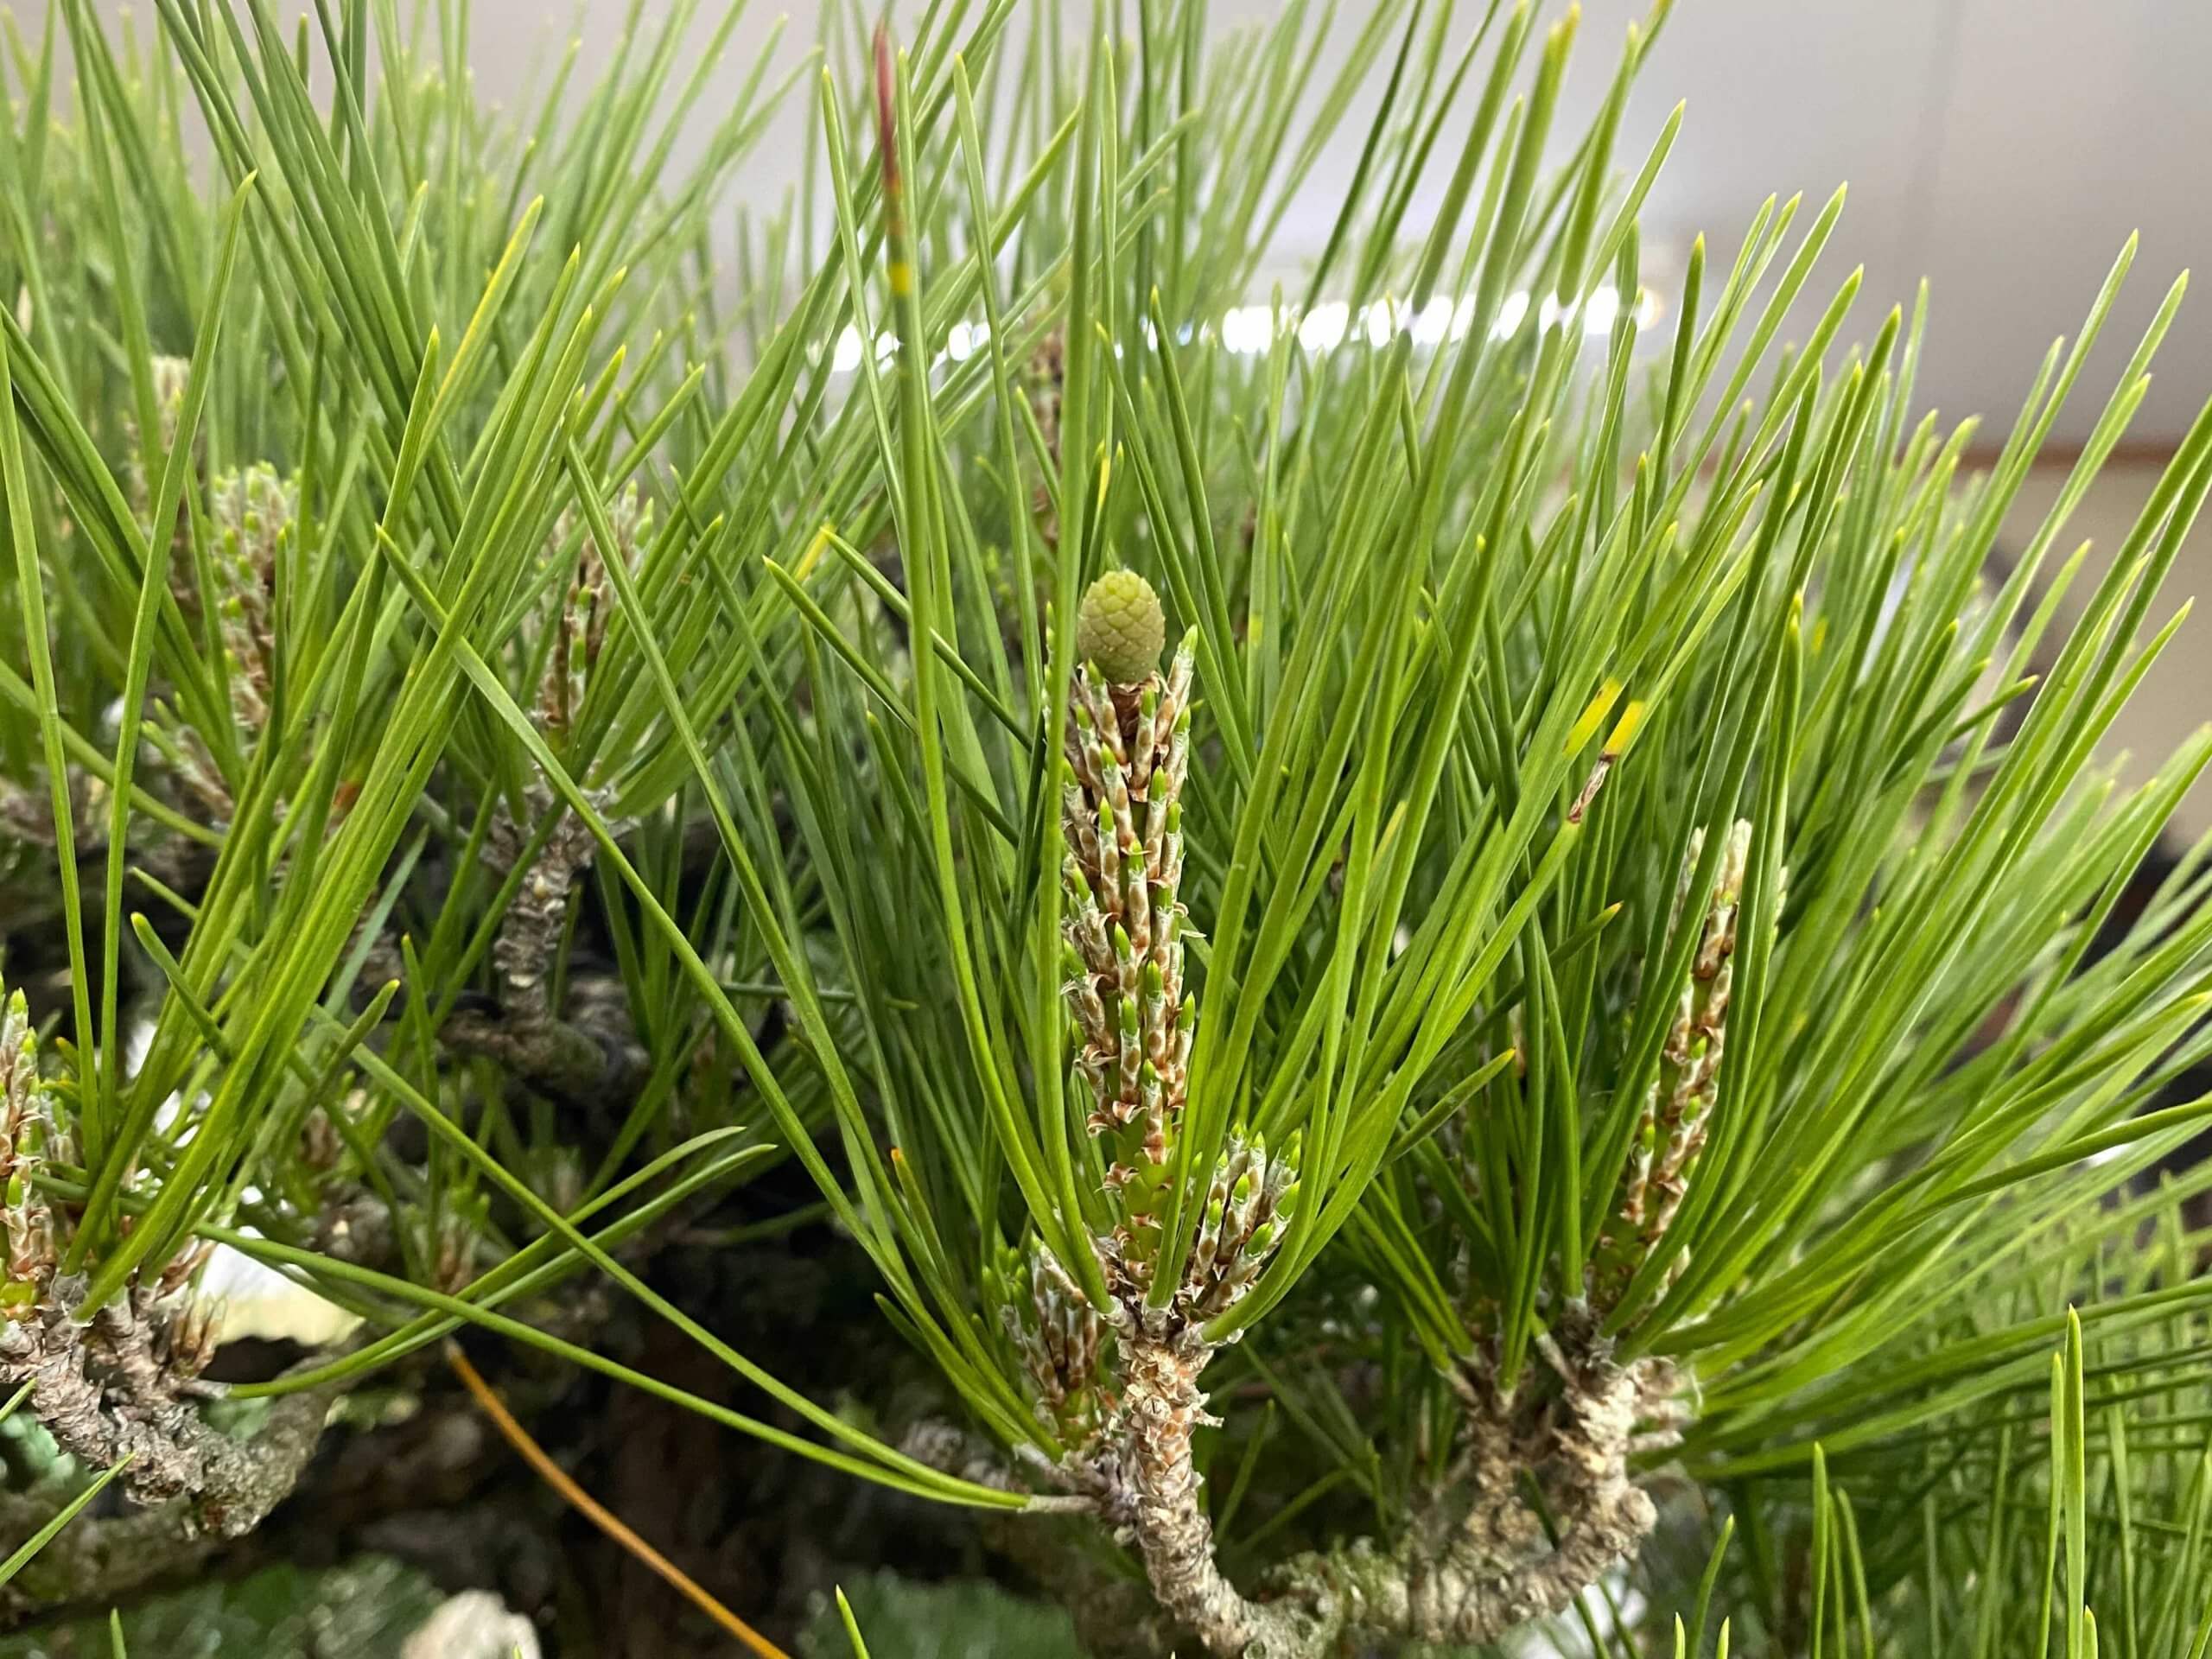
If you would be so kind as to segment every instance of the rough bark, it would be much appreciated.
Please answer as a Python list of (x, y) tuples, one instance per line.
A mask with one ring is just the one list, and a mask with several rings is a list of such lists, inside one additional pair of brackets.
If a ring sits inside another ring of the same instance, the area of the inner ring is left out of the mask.
[(1125, 1334), (1122, 1346), (1125, 1376), (1122, 1477), (1135, 1499), (1135, 1540), (1161, 1606), (1217, 1654), (1290, 1654), (1305, 1651), (1300, 1618), (1292, 1608), (1250, 1602), (1222, 1574), (1215, 1558), (1211, 1520), (1200, 1497), (1201, 1482), (1192, 1456), (1192, 1434), (1207, 1419), (1198, 1376), (1211, 1352), (1195, 1327), (1185, 1326), (1170, 1335)]
[[(1472, 1424), (1465, 1513), (1453, 1525), (1418, 1525), (1387, 1553), (1369, 1542), (1288, 1563), (1275, 1577), (1284, 1598), (1312, 1607), (1315, 1615), (1298, 1646), (1245, 1651), (1318, 1656), (1342, 1640), (1468, 1643), (1490, 1643), (1527, 1622), (1560, 1613), (1617, 1561), (1632, 1554), (1656, 1522), (1653, 1501), (1628, 1477), (1627, 1459), (1635, 1424), (1646, 1406), (1656, 1374), (1602, 1362), (1572, 1374), (1535, 1432), (1516, 1432), (1515, 1402), (1494, 1399)], [(1556, 1543), (1547, 1544), (1541, 1518), (1520, 1495), (1522, 1473), (1535, 1474), (1561, 1524)]]
[[(1122, 1515), (1116, 1528), (1098, 1506), (1107, 1496), (1104, 1482), (1090, 1486), (1090, 1506), (1080, 1514), (977, 1510), (974, 1519), (985, 1548), (1020, 1569), (1052, 1603), (1068, 1611), (1084, 1649), (1096, 1659), (1158, 1659), (1158, 1656), (1189, 1649), (1193, 1634), (1164, 1611), (1144, 1580), (1116, 1572), (1097, 1547), (1090, 1516), (1120, 1535), (1134, 1535), (1135, 1510)], [(902, 1451), (945, 1472), (1007, 1491), (1026, 1491), (994, 1446), (945, 1421), (932, 1419), (913, 1426), (901, 1440)], [(1056, 1484), (1065, 1481), (1067, 1471), (1053, 1467), (1038, 1471)]]
[[(1502, 1393), (1479, 1365), (1459, 1380), (1466, 1409), (1465, 1444), (1450, 1480), (1400, 1536), (1300, 1555), (1273, 1572), (1262, 1595), (1246, 1595), (1221, 1572), (1190, 1441), (1206, 1418), (1200, 1376), (1211, 1351), (1194, 1325), (1130, 1325), (1120, 1336), (1123, 1393), (1098, 1446), (1055, 1471), (1058, 1484), (1085, 1495), (1142, 1559), (1154, 1599), (1170, 1619), (1223, 1659), (1320, 1659), (1326, 1654), (1410, 1643), (1481, 1643), (1567, 1608), (1616, 1562), (1633, 1553), (1656, 1522), (1656, 1505), (1629, 1476), (1638, 1422), (1664, 1414), (1673, 1377), (1650, 1361), (1617, 1365), (1605, 1345), (1587, 1338), (1542, 1345), (1554, 1374)], [(1554, 1541), (1523, 1490), (1532, 1478), (1559, 1526)]]
[(84, 1289), (81, 1279), (56, 1278), (49, 1302), (35, 1318), (0, 1327), (0, 1382), (32, 1384), (30, 1408), (62, 1448), (96, 1469), (131, 1459), (121, 1480), (125, 1494), (141, 1505), (157, 1506), (189, 1497), (187, 1524), (225, 1538), (250, 1531), (289, 1490), (313, 1451), (334, 1395), (319, 1390), (281, 1400), (251, 1440), (236, 1440), (206, 1424), (196, 1398), (210, 1390), (166, 1366), (155, 1351), (159, 1326), (135, 1294), (102, 1308), (88, 1326), (77, 1325), (71, 1312)]
[[(597, 845), (584, 824), (541, 788), (531, 791), (532, 811), (558, 817), (516, 890), (491, 950), (499, 986), (496, 1008), (465, 1007), (452, 1014), (441, 1028), (441, 1039), (455, 1052), (492, 1058), (524, 1084), (558, 1103), (577, 1106), (604, 1105), (610, 1097), (627, 1098), (645, 1073), (645, 1059), (619, 991), (572, 986), (568, 1011), (556, 1006), (554, 979), (575, 884), (591, 864)], [(505, 877), (527, 853), (533, 833), (501, 810), (486, 841), (486, 861)]]
[[(65, 1451), (96, 1467), (108, 1467), (126, 1455), (134, 1460), (118, 1483), (138, 1509), (115, 1515), (83, 1514), (61, 1530), (7, 1590), (0, 1606), (16, 1613), (47, 1605), (109, 1604), (147, 1585), (197, 1567), (221, 1547), (253, 1531), (298, 1484), (321, 1440), (335, 1390), (314, 1390), (278, 1399), (249, 1439), (235, 1439), (206, 1424), (188, 1399), (144, 1404), (124, 1392), (113, 1396), (86, 1370), (83, 1343), (50, 1331), (29, 1378), (35, 1384), (30, 1406)], [(0, 1494), (0, 1553), (10, 1552), (47, 1523), (67, 1501), (67, 1494)]]

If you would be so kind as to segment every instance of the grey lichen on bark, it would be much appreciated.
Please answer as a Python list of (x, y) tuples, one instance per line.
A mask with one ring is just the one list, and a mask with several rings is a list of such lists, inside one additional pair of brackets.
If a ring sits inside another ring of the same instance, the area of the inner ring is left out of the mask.
[(289, 1492), (317, 1444), (334, 1395), (311, 1390), (279, 1400), (249, 1438), (236, 1439), (206, 1422), (199, 1402), (219, 1392), (175, 1365), (161, 1344), (164, 1328), (175, 1318), (140, 1297), (130, 1311), (111, 1303), (82, 1324), (73, 1314), (85, 1284), (79, 1277), (56, 1277), (33, 1318), (0, 1325), (0, 1384), (31, 1384), (30, 1408), (60, 1447), (94, 1469), (130, 1459), (120, 1483), (130, 1499), (147, 1507), (177, 1504), (176, 1521), (181, 1535), (236, 1537), (251, 1530)]
[(454, 1011), (441, 1027), (441, 1039), (454, 1051), (495, 1059), (520, 1082), (557, 1102), (579, 1103), (620, 1096), (635, 1087), (645, 1064), (626, 1005), (595, 987), (572, 986), (565, 1007), (555, 1002), (556, 973), (572, 899), (597, 850), (589, 828), (541, 785), (530, 791), (528, 823), (501, 808), (486, 838), (484, 861), (504, 879), (519, 868), (519, 880), (491, 950), (499, 988), (496, 1008), (468, 1007)]
[[(76, 1160), (63, 1093), (43, 1077), (25, 1002), (19, 992), (0, 1002), (0, 1211), (7, 1244), (4, 1282), (0, 1282), (0, 1390), (29, 1387), (28, 1409), (61, 1449), (93, 1470), (123, 1465), (121, 1491), (147, 1514), (73, 1522), (70, 1547), (46, 1566), (48, 1578), (76, 1561), (87, 1577), (70, 1589), (91, 1593), (107, 1586), (118, 1563), (127, 1576), (150, 1558), (210, 1538), (235, 1538), (252, 1529), (293, 1489), (320, 1439), (333, 1395), (313, 1389), (278, 1401), (247, 1438), (232, 1437), (206, 1420), (200, 1402), (220, 1390), (200, 1380), (217, 1325), (211, 1309), (188, 1291), (206, 1250), (188, 1247), (165, 1262), (143, 1264), (100, 1306), (87, 1307), (88, 1276), (63, 1269), (69, 1215), (51, 1206), (41, 1185), (46, 1163)], [(99, 1528), (112, 1527), (129, 1547), (101, 1545)], [(23, 1529), (26, 1537), (54, 1512), (48, 1509)], [(0, 1522), (13, 1522), (23, 1505), (11, 1502)]]
[[(597, 843), (589, 828), (541, 782), (529, 787), (519, 812), (503, 804), (493, 818), (481, 855), (489, 869), (516, 885), (491, 951), (498, 983), (497, 1008), (466, 1007), (453, 1012), (441, 1029), (442, 1040), (457, 1052), (493, 1058), (528, 1087), (559, 1103), (577, 1103), (626, 1098), (640, 1084), (646, 1061), (618, 986), (570, 985), (564, 1007), (556, 1001), (556, 979), (571, 904), (595, 856)], [(652, 513), (632, 483), (609, 507), (614, 544), (604, 549), (565, 512), (552, 531), (547, 556), (569, 563), (571, 575), (548, 623), (553, 638), (532, 718), (556, 753), (569, 750), (613, 614), (608, 563), (632, 569), (652, 528)], [(604, 811), (610, 798), (593, 789), (594, 808)]]
[[(1540, 1345), (1549, 1370), (1502, 1391), (1484, 1360), (1471, 1360), (1454, 1377), (1463, 1408), (1461, 1450), (1449, 1472), (1396, 1535), (1300, 1554), (1274, 1568), (1256, 1593), (1246, 1594), (1221, 1571), (1192, 1440), (1210, 1421), (1200, 1377), (1214, 1351), (1198, 1326), (1170, 1317), (1123, 1325), (1114, 1355), (1116, 1405), (1093, 1440), (1045, 1475), (1055, 1485), (1082, 1497), (1098, 1522), (1137, 1553), (1166, 1626), (1147, 1628), (1157, 1641), (1172, 1627), (1217, 1655), (1249, 1659), (1311, 1659), (1349, 1650), (1383, 1650), (1406, 1644), (1481, 1643), (1565, 1610), (1618, 1562), (1633, 1555), (1656, 1522), (1656, 1504), (1631, 1474), (1641, 1424), (1669, 1417), (1678, 1382), (1670, 1366), (1646, 1358), (1619, 1363), (1587, 1317), (1573, 1314)], [(1027, 1529), (1048, 1524), (1037, 1516), (1000, 1518), (992, 1544), (1051, 1580), (1071, 1569)], [(957, 1459), (942, 1447), (926, 1460), (976, 1478), (990, 1471), (970, 1447)]]
[(1311, 1651), (1306, 1637), (1314, 1622), (1298, 1599), (1268, 1605), (1248, 1600), (1223, 1573), (1216, 1560), (1213, 1531), (1192, 1454), (1192, 1434), (1207, 1418), (1198, 1378), (1212, 1351), (1196, 1327), (1185, 1324), (1168, 1332), (1131, 1332), (1122, 1344), (1124, 1393), (1119, 1422), (1121, 1476), (1134, 1496), (1135, 1541), (1155, 1594), (1166, 1611), (1217, 1654), (1287, 1655)]
[[(316, 1390), (286, 1396), (276, 1402), (250, 1439), (233, 1439), (196, 1421), (186, 1431), (199, 1484), (194, 1490), (118, 1514), (81, 1514), (61, 1530), (0, 1594), (0, 1608), (24, 1611), (53, 1605), (106, 1605), (147, 1585), (188, 1573), (228, 1541), (246, 1535), (296, 1488), (321, 1441), (335, 1391)], [(0, 1549), (11, 1549), (49, 1522), (67, 1500), (62, 1494), (0, 1493)], [(81, 1455), (112, 1440), (95, 1419), (79, 1417), (83, 1446), (63, 1445)], [(136, 1437), (133, 1456), (146, 1446), (143, 1435)], [(98, 1416), (111, 1423), (112, 1408)]]
[[(1191, 1431), (1205, 1419), (1198, 1379), (1209, 1351), (1188, 1332), (1179, 1338), (1125, 1344), (1121, 1471), (1136, 1495), (1135, 1541), (1161, 1606), (1216, 1654), (1254, 1659), (1317, 1659), (1350, 1645), (1489, 1642), (1532, 1620), (1561, 1612), (1617, 1562), (1632, 1554), (1656, 1522), (1655, 1503), (1631, 1478), (1630, 1460), (1638, 1423), (1662, 1408), (1675, 1384), (1671, 1371), (1650, 1360), (1616, 1365), (1605, 1344), (1586, 1333), (1548, 1344), (1556, 1372), (1544, 1384), (1503, 1395), (1473, 1367), (1465, 1381), (1465, 1446), (1457, 1469), (1395, 1540), (1366, 1540), (1292, 1559), (1271, 1573), (1264, 1594), (1247, 1597), (1221, 1573), (1191, 1452)], [(1560, 1530), (1554, 1542), (1523, 1491), (1523, 1476), (1533, 1477)]]

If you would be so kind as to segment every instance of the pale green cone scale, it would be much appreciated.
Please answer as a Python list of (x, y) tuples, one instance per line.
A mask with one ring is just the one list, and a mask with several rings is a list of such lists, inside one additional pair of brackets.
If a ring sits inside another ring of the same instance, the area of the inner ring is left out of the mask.
[(1165, 641), (1165, 616), (1160, 600), (1148, 581), (1132, 570), (1109, 571), (1093, 582), (1083, 598), (1077, 617), (1077, 645), (1080, 658), (1095, 664), (1110, 684), (1136, 684), (1156, 671)]

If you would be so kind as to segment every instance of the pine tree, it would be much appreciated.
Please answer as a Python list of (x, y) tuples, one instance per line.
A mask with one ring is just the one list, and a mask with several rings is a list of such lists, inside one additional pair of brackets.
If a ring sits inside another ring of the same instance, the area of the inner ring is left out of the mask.
[[(2181, 856), (2129, 927), (2114, 917), (2212, 749), (2202, 733), (2133, 789), (2098, 758), (2120, 708), (2183, 620), (2158, 594), (2212, 482), (2211, 403), (2097, 581), (2059, 537), (2140, 400), (2183, 285), (2168, 290), (2050, 511), (2005, 571), (1993, 544), (2130, 272), (2132, 241), (1990, 461), (1914, 401), (1928, 296), (1850, 346), (1858, 273), (1784, 346), (1844, 205), (1760, 204), (1732, 263), (1649, 276), (1637, 219), (1683, 118), (1626, 134), (1628, 93), (1668, 8), (1629, 32), (1586, 130), (1557, 130), (1576, 12), (1303, 3), (1221, 43), (1202, 2), (931, 3), (896, 44), (825, 7), (819, 79), (760, 59), (728, 109), (704, 98), (737, 20), (681, 3), (598, 66), (569, 54), (525, 118), (477, 103), (463, 8), (323, 4), (289, 37), (266, 8), (159, 0), (154, 35), (110, 36), (75, 3), (10, 45), (0, 175), (0, 480), (10, 554), (0, 588), (0, 1161), (5, 1162), (0, 1382), (69, 1477), (0, 1494), (11, 1608), (116, 1600), (256, 1529), (358, 1427), (349, 1396), (437, 1388), (454, 1339), (507, 1379), (595, 1372), (830, 1471), (961, 1512), (1005, 1574), (1068, 1607), (1091, 1651), (1307, 1656), (1556, 1643), (1560, 1652), (2206, 1654), (2212, 1496), (2196, 1103), (2173, 1097), (2212, 1045), (2203, 846)], [(704, 1306), (664, 1268), (677, 1236), (758, 1203), (872, 1274), (888, 1374), (801, 1388), (810, 1355), (733, 1341), (771, 1287)], [(269, 1266), (344, 1310), (352, 1332), (276, 1374), (220, 1382), (213, 1251)], [(1274, 238), (1332, 142), (1360, 157), (1299, 291), (1255, 300)], [(816, 86), (804, 188), (723, 237), (747, 155)], [(734, 1406), (677, 1385), (608, 1334), (614, 1305), (735, 1374)]]

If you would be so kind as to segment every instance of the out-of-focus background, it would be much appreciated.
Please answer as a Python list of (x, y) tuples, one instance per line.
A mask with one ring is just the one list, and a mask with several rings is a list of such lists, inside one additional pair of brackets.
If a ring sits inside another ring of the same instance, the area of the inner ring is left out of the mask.
[[(1797, 319), (1801, 330), (1855, 264), (1866, 280), (1847, 339), (1871, 337), (1891, 302), (1910, 308), (1919, 280), (1929, 283), (1932, 315), (1919, 379), (1922, 408), (1984, 417), (1974, 454), (1993, 457), (2051, 340), (2074, 332), (2129, 233), (2142, 237), (2133, 277), (2005, 531), (2013, 550), (2031, 537), (2166, 286), (2186, 266), (2212, 267), (2212, 103), (2202, 89), (2212, 52), (2212, 4), (2179, 0), (1678, 0), (1643, 67), (1622, 133), (1623, 156), (1639, 156), (1678, 99), (1688, 104), (1683, 129), (1643, 214), (1646, 282), (1664, 299), (1698, 233), (1724, 270), (1754, 212), (1769, 194), (1805, 194), (1804, 223), (1838, 183), (1849, 184), (1848, 207)], [(2212, 384), (2212, 295), (2183, 307), (2135, 423), (2068, 529), (2051, 563), (2092, 540), (2082, 593), (2120, 542)], [(585, 67), (617, 48), (630, 0), (475, 0), (474, 67), (484, 94), (518, 102), (540, 85), (572, 37)], [(2183, 632), (2119, 730), (2137, 779), (2212, 710), (2212, 652), (2196, 640), (2212, 619)], [(1366, 114), (1354, 111), (1283, 223), (1275, 264), (1287, 282), (1320, 246), (1357, 160)], [(1625, 30), (1648, 13), (1645, 0), (1586, 0), (1559, 132), (1577, 132), (1603, 92)], [(824, 0), (783, 0), (749, 8), (719, 69), (734, 91), (764, 52), (797, 69), (817, 37)], [(771, 208), (795, 187), (813, 134), (810, 88), (795, 86), (742, 183), (748, 200)], [(2194, 534), (2167, 590), (2174, 602), (2212, 586), (2212, 531)], [(1222, 35), (1277, 16), (1289, 0), (1216, 0), (1211, 26)], [(2212, 790), (2199, 789), (2176, 829), (2194, 834), (2212, 827)], [(1446, 37), (1459, 42), (1479, 23), (1488, 0), (1459, 0)], [(99, 0), (95, 10), (149, 19), (149, 0)], [(1334, 27), (1349, 31), (1367, 10), (1359, 0), (1340, 0)], [(1071, 39), (1090, 8), (1067, 4)]]

